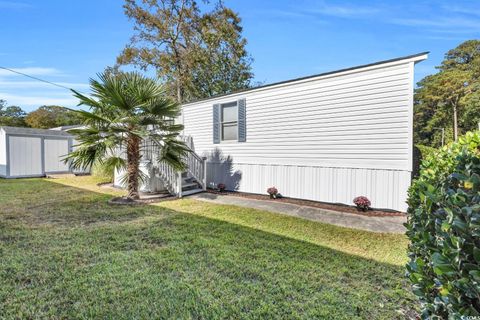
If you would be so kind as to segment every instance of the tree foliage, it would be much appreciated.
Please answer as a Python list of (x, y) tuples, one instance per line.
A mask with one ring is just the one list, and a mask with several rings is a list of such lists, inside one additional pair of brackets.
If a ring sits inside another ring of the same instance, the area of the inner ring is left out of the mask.
[(58, 106), (41, 106), (36, 110), (31, 112), (26, 116), (25, 121), (27, 125), (33, 128), (42, 128), (46, 129), (60, 126), (77, 125), (82, 123), (82, 118), (76, 113), (64, 107)]
[(21, 109), (20, 107), (16, 106), (7, 106), (6, 100), (0, 100), (0, 126), (12, 126), (21, 127), (26, 126), (25, 120), (26, 112)]
[(469, 132), (463, 137), (429, 156), (423, 161), (420, 175), (409, 188), (407, 234), (411, 242), (409, 249), (410, 262), (407, 266), (408, 276), (413, 285), (413, 291), (419, 298), (422, 304), (422, 318), (427, 319), (459, 319), (463, 316), (480, 316), (480, 241), (480, 169), (480, 132)]
[(151, 67), (155, 69), (158, 76), (167, 83), (170, 95), (176, 98), (178, 102), (211, 96), (217, 94), (225, 93), (249, 87), (253, 75), (251, 71), (251, 58), (245, 49), (246, 41), (242, 36), (241, 20), (236, 13), (219, 2), (215, 3), (214, 8), (210, 12), (202, 13), (196, 1), (192, 0), (127, 0), (124, 6), (126, 15), (134, 22), (135, 33), (130, 42), (117, 59), (117, 65), (132, 64), (145, 70)]
[(83, 118), (84, 127), (68, 131), (75, 135), (79, 143), (67, 158), (74, 168), (85, 168), (97, 164), (103, 165), (106, 171), (125, 170), (129, 198), (138, 199), (138, 188), (141, 177), (139, 166), (143, 151), (158, 152), (158, 161), (164, 161), (179, 170), (184, 168), (183, 157), (188, 150), (184, 142), (177, 138), (184, 125), (173, 124), (171, 119), (177, 116), (180, 110), (178, 103), (166, 96), (165, 89), (159, 82), (136, 73), (120, 73), (106, 73), (99, 75), (100, 81), (90, 79), (92, 94), (91, 98), (74, 91), (74, 95), (80, 100), (81, 104), (91, 108), (91, 112), (81, 110), (75, 112)]
[(415, 143), (437, 147), (441, 146), (441, 128), (445, 129), (447, 142), (454, 140), (456, 129), (459, 135), (467, 131), (476, 129), (480, 120), (480, 40), (470, 40), (447, 52), (441, 65), (437, 67), (438, 73), (426, 77), (419, 82), (415, 94), (414, 133)]

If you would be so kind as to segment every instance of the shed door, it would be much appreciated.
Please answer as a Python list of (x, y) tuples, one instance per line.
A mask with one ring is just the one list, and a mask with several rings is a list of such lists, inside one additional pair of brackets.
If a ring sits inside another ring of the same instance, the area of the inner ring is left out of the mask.
[(34, 137), (10, 136), (9, 139), (9, 160), (8, 164), (10, 170), (9, 174), (11, 177), (22, 176), (38, 176), (43, 175), (42, 169), (41, 146), (41, 138)]
[(63, 157), (69, 153), (69, 147), (68, 140), (64, 139), (45, 139), (44, 142), (45, 171), (46, 173), (65, 172), (69, 170), (68, 164), (66, 164), (62, 161)]

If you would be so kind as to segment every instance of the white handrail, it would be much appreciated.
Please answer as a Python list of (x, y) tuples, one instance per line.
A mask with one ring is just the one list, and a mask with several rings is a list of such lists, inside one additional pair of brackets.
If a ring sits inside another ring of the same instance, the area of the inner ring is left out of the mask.
[(190, 136), (182, 136), (184, 135), (178, 137), (185, 142), (189, 151), (184, 160), (187, 165), (189, 173), (199, 182), (202, 187), (202, 189), (206, 190), (206, 159), (199, 156), (194, 150), (193, 138)]
[(158, 168), (158, 172), (160, 177), (164, 183), (168, 191), (173, 194), (179, 196), (181, 195), (181, 181), (179, 181), (178, 177), (178, 173), (172, 166), (167, 163), (163, 161), (157, 164)]
[[(146, 160), (150, 160), (155, 168), (158, 169), (158, 174), (164, 183), (169, 192), (179, 197), (182, 197), (182, 173), (177, 171), (170, 165), (164, 161), (158, 162), (158, 156), (160, 152), (158, 146), (144, 141), (143, 147), (143, 152), (142, 157)], [(186, 165), (188, 173), (199, 183), (203, 190), (206, 190), (207, 185), (206, 180), (206, 158), (202, 158), (192, 150), (193, 140), (189, 137), (181, 137), (182, 140), (185, 141), (189, 150), (183, 159), (183, 160)]]
[(206, 159), (202, 158), (198, 155), (192, 150), (191, 150), (187, 154), (185, 158), (185, 164), (186, 162), (188, 172), (199, 182), (203, 189), (207, 188), (206, 187)]

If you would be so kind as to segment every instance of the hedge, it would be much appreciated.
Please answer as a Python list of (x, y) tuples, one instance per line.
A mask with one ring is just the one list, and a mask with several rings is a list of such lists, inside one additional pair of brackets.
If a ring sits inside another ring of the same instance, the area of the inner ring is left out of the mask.
[(424, 159), (421, 166), (420, 174), (409, 189), (407, 235), (411, 242), (409, 246), (409, 262), (407, 266), (407, 275), (412, 283), (413, 292), (420, 298), (423, 319), (459, 319), (463, 316), (480, 316), (480, 132), (468, 133), (457, 142), (448, 145)]
[(423, 160), (427, 158), (433, 154), (439, 151), (439, 149), (423, 145), (415, 144), (413, 150), (413, 177), (416, 178), (419, 176), (420, 170), (420, 166)]

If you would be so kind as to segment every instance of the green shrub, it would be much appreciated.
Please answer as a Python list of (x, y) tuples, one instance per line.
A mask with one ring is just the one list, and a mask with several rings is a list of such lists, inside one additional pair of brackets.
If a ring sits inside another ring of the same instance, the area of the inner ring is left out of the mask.
[(407, 266), (407, 275), (413, 284), (413, 291), (419, 298), (422, 305), (422, 317), (426, 319), (434, 318), (455, 319), (465, 316), (480, 316), (480, 132), (470, 133), (427, 157), (422, 163), (420, 174), (409, 189), (407, 235), (411, 241), (409, 248), (410, 261)]
[(420, 170), (421, 161), (429, 157), (433, 154), (439, 151), (439, 149), (432, 147), (423, 145), (415, 144), (413, 150), (413, 177), (415, 178), (419, 176)]
[(432, 147), (424, 145), (421, 145), (417, 144), (416, 146), (419, 150), (421, 154), (422, 159), (425, 159), (431, 156), (439, 151), (439, 149)]

